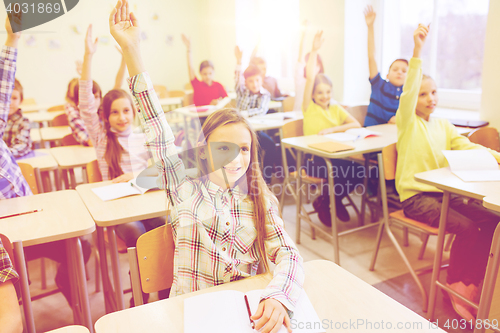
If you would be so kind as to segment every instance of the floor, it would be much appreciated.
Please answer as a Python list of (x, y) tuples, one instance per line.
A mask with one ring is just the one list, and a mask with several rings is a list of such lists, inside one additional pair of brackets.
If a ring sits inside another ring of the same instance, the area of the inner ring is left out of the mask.
[[(421, 296), (402, 261), (387, 237), (383, 239), (374, 272), (368, 270), (377, 232), (377, 226), (365, 230), (349, 234), (340, 238), (340, 262), (342, 267), (416, 312), (425, 316), (421, 307)], [(38, 332), (43, 332), (72, 324), (72, 312), (61, 293), (57, 292), (49, 296), (37, 299), (32, 302), (35, 315), (35, 322)], [(302, 223), (301, 241), (298, 247), (304, 261), (320, 259), (327, 260), (333, 260), (333, 248), (328, 241), (318, 236), (316, 240), (312, 240), (310, 236), (310, 227)], [(431, 267), (436, 238), (431, 237), (423, 260), (417, 260), (416, 255), (421, 244), (418, 236), (410, 234), (410, 246), (403, 248), (415, 268)], [(92, 256), (87, 266), (89, 274), (88, 287), (93, 322), (105, 314), (102, 292), (95, 293), (94, 257)], [(286, 198), (286, 202), (283, 215), (287, 232), (295, 241), (296, 209), (292, 198)], [(31, 281), (31, 292), (33, 297), (42, 291), (40, 281), (40, 259), (27, 263)], [(437, 312), (440, 326), (448, 319), (458, 319), (448, 301), (442, 301), (442, 294), (438, 293), (438, 308)], [(54, 280), (56, 264), (46, 259), (48, 290), (55, 289)], [(346, 223), (339, 222), (341, 231), (357, 226), (357, 220), (354, 212), (349, 208), (352, 220)], [(126, 254), (120, 254), (122, 276), (128, 276), (128, 264)], [(430, 273), (423, 276), (425, 286), (429, 286)], [(127, 308), (131, 293), (127, 293), (125, 298)], [(128, 278), (123, 281), (126, 289), (130, 287)], [(396, 236), (400, 237), (402, 232), (395, 227)], [(361, 198), (354, 196), (355, 203), (359, 204)], [(311, 215), (314, 222), (320, 223), (315, 215)], [(153, 301), (158, 298), (154, 294), (149, 301)]]

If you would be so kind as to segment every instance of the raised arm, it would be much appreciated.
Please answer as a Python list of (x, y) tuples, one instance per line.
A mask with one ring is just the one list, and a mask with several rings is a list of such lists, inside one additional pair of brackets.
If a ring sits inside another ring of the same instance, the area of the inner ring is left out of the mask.
[(121, 56), (121, 61), (119, 69), (116, 76), (115, 81), (114, 89), (121, 89), (123, 82), (125, 78), (126, 66), (125, 59), (124, 59), (122, 50), (118, 47), (115, 48), (120, 52)]
[(309, 58), (306, 67), (306, 82), (304, 90), (304, 95), (302, 108), (305, 113), (312, 99), (312, 96), (315, 78), (318, 72), (317, 65), (317, 55), (320, 48), (324, 41), (323, 35), (323, 31), (318, 31), (314, 37), (313, 42), (312, 49), (309, 55)]
[(242, 63), (242, 59), (243, 53), (239, 47), (235, 46), (236, 67), (235, 72), (235, 89), (238, 94), (244, 86), (244, 81), (242, 69), (241, 67)]
[(375, 58), (375, 47), (374, 26), (374, 22), (376, 17), (376, 13), (371, 5), (368, 5), (365, 9), (364, 13), (366, 22), (368, 29), (368, 50), (369, 72), (369, 78), (372, 79), (378, 74), (378, 69), (377, 64)]
[(92, 42), (92, 24), (90, 24), (87, 30), (85, 41), (85, 51), (82, 66), (81, 80), (87, 80), (92, 81), (91, 71), (92, 63), (93, 56), (97, 49), (98, 37)]
[(191, 43), (190, 38), (183, 34), (181, 35), (183, 43), (186, 47), (187, 51), (187, 57), (188, 73), (190, 82), (193, 81), (196, 77), (195, 71), (193, 65), (192, 55), (191, 48)]

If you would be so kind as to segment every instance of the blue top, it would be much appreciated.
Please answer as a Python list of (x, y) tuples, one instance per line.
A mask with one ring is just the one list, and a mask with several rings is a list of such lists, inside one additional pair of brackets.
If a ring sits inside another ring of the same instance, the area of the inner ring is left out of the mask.
[(364, 127), (369, 126), (387, 123), (391, 117), (395, 116), (397, 110), (399, 106), (399, 99), (403, 89), (395, 86), (391, 83), (381, 78), (380, 73), (379, 73), (370, 81), (372, 88), (370, 99), (370, 103), (368, 107), (367, 114), (364, 123)]

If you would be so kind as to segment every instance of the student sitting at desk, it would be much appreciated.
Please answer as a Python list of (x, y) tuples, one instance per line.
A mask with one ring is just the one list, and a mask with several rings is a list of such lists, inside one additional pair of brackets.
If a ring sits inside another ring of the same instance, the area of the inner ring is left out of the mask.
[[(422, 74), (422, 62), (420, 54), (429, 31), (428, 27), (420, 24), (414, 33), (414, 52), (409, 64), (409, 69), (396, 119), (398, 131), (397, 152), (396, 187), (399, 193), (405, 215), (411, 218), (428, 224), (433, 227), (438, 227), (443, 196), (442, 191), (432, 186), (418, 182), (413, 177), (417, 173), (445, 167), (449, 165), (441, 150), (488, 149), (480, 145), (471, 143), (467, 138), (459, 134), (454, 126), (448, 120), (430, 117), (438, 102), (438, 95), (435, 81), (430, 77)], [(456, 234), (451, 251), (447, 279), (447, 285), (473, 302), (478, 292), (478, 286), (484, 277), (490, 247), (494, 230), (500, 218), (479, 204), (465, 204), (461, 197), (453, 196), (450, 199), (446, 231)], [(455, 311), (466, 320), (474, 320), (474, 310), (455, 296), (450, 295)], [(489, 149), (495, 158), (500, 162), (500, 153)]]
[(23, 100), (23, 88), (19, 81), (16, 79), (14, 83), (8, 116), (7, 126), (3, 135), (3, 140), (8, 146), (10, 151), (15, 158), (23, 157), (31, 151), (32, 143), (30, 133), (30, 123), (28, 119), (23, 116), (21, 108), (19, 106)]
[[(1, 51), (0, 58), (0, 136), (1, 138), (7, 126), (7, 116), (9, 111), (12, 91), (14, 86), (17, 61), (17, 47), (21, 32), (14, 33), (7, 17), (5, 26), (7, 31), (7, 39), (5, 45)], [(0, 139), (0, 200), (24, 196), (32, 195), (31, 189), (24, 178), (20, 169), (13, 156), (4, 141)], [(24, 249), (27, 261), (43, 257), (49, 258), (59, 263), (55, 280), (56, 284), (71, 305), (71, 293), (68, 272), (65, 241), (57, 241), (49, 243), (31, 246)], [(81, 242), (85, 262), (87, 262), (90, 256), (90, 243), (82, 239)], [(20, 22), (20, 17), (13, 17), (13, 19)]]
[(2, 241), (0, 239), (0, 320), (0, 332), (7, 333), (22, 332), (23, 329), (21, 313), (15, 288), (14, 287), (14, 283), (18, 282), (19, 277), (17, 273), (13, 268), (11, 261), (8, 254), (3, 245)]
[[(302, 109), (304, 114), (303, 127), (304, 136), (317, 134), (322, 135), (338, 132), (343, 132), (350, 128), (361, 127), (358, 121), (339, 105), (331, 103), (332, 83), (328, 76), (318, 73), (317, 60), (317, 53), (323, 42), (322, 32), (318, 32), (314, 38), (312, 50), (306, 68), (307, 77), (304, 92)], [(356, 188), (355, 187), (363, 182), (363, 178), (358, 175), (362, 166), (352, 161), (339, 159), (334, 159), (332, 162), (334, 170), (335, 194), (337, 218), (345, 222), (349, 221), (350, 217), (348, 212), (341, 200)], [(320, 178), (328, 178), (326, 164), (323, 158), (307, 154), (305, 168), (308, 175)], [(312, 203), (318, 214), (320, 221), (327, 226), (331, 226), (331, 221), (329, 189)]]
[[(252, 167), (257, 161), (258, 142), (255, 133), (242, 115), (234, 109), (224, 109), (210, 115), (204, 123), (198, 142), (199, 151), (197, 155), (199, 176), (195, 179), (186, 175), (184, 163), (179, 159), (174, 143), (174, 137), (142, 61), (140, 51), (140, 31), (138, 19), (128, 11), (128, 2), (118, 2), (110, 17), (110, 32), (123, 50), (130, 76), (130, 89), (140, 107), (139, 116), (147, 138), (146, 142), (161, 176), (161, 187), (165, 189), (171, 208), (171, 221), (173, 237), (175, 242), (174, 273), (171, 295), (179, 295), (241, 279), (255, 274), (260, 263), (267, 269), (267, 258), (276, 264), (274, 277), (262, 295), (257, 312), (251, 318), (260, 319), (255, 329), (265, 333), (277, 332), (284, 323), (291, 333), (289, 314), (293, 312), (301, 292), (304, 276), (301, 257), (284, 228), (283, 221), (279, 216), (276, 197), (271, 193), (265, 184), (258, 167)], [(224, 156), (223, 161), (213, 156)]]
[(189, 79), (193, 88), (193, 101), (195, 106), (215, 105), (223, 98), (227, 97), (227, 93), (222, 84), (213, 80), (214, 72), (214, 65), (210, 60), (206, 60), (201, 63), (199, 69), (202, 81), (198, 80), (194, 71), (191, 49), (191, 40), (182, 33), (182, 39), (187, 49), (187, 58)]

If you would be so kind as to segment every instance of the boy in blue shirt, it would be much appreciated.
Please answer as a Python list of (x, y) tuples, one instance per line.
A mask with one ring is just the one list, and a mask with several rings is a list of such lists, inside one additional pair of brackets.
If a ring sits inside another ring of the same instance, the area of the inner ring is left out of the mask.
[(365, 119), (364, 126), (369, 126), (388, 123), (395, 123), (395, 115), (399, 105), (399, 99), (402, 92), (402, 87), (406, 78), (406, 74), (408, 69), (408, 61), (405, 59), (398, 59), (393, 62), (390, 67), (387, 76), (387, 81), (382, 79), (379, 72), (375, 58), (375, 50), (374, 23), (376, 14), (373, 10), (372, 6), (367, 6), (364, 13), (366, 22), (368, 29), (368, 41), (369, 77), (372, 88), (367, 114)]

